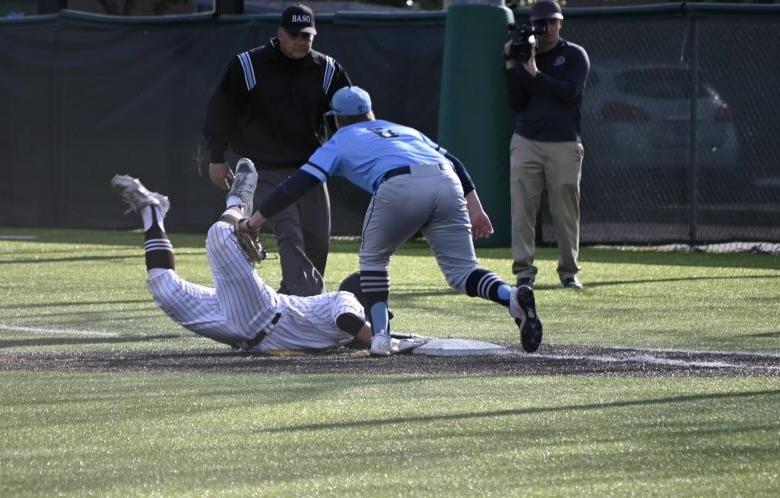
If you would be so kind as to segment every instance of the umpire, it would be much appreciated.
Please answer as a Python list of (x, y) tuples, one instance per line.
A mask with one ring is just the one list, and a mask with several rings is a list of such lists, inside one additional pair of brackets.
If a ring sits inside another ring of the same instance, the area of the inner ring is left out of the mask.
[[(234, 174), (224, 160), (229, 146), (238, 156), (251, 158), (258, 170), (257, 199), (264, 197), (298, 169), (326, 138), (324, 115), (336, 90), (350, 84), (349, 77), (340, 64), (331, 57), (312, 49), (316, 31), (314, 13), (307, 5), (297, 4), (284, 9), (276, 35), (268, 44), (241, 53), (231, 59), (209, 102), (204, 131), (210, 151), (209, 175), (212, 182), (221, 189), (227, 189)], [(280, 292), (300, 296), (324, 293), (323, 279), (329, 250), (330, 224), (330, 204), (327, 187), (323, 184), (268, 221), (277, 239), (282, 271)]]
[(537, 45), (528, 58), (525, 51), (518, 52), (522, 58), (515, 56), (511, 41), (505, 45), (506, 71), (510, 105), (518, 113), (510, 148), (510, 189), (512, 201), (512, 235), (513, 269), (519, 285), (533, 285), (538, 270), (534, 265), (536, 221), (543, 191), (547, 191), (559, 252), (557, 272), (563, 288), (582, 289), (578, 275), (580, 268), (577, 261), (579, 248), (581, 167), (584, 153), (580, 132), (580, 119), (582, 95), (590, 65), (586, 51), (580, 46), (559, 37), (564, 17), (560, 8), (553, 0), (538, 0), (530, 10), (530, 21), (537, 32), (544, 32), (535, 36)]

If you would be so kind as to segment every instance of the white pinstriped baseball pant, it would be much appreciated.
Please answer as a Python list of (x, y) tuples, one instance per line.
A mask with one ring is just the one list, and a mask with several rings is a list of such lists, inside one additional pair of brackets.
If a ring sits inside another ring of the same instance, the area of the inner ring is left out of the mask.
[[(281, 350), (299, 350), (324, 349), (351, 342), (354, 337), (336, 327), (336, 318), (347, 311), (364, 319), (364, 310), (355, 297), (348, 292), (335, 292), (309, 297), (290, 296), (277, 293), (266, 284), (245, 257), (237, 242), (230, 224), (219, 221), (211, 226), (207, 234), (206, 249), (215, 289), (183, 280), (171, 269), (151, 269), (147, 281), (148, 288), (159, 308), (175, 321), (196, 334), (246, 350), (266, 352)], [(253, 348), (245, 344), (261, 331), (267, 332), (265, 339)], [(277, 313), (281, 316), (275, 324), (271, 323)]]

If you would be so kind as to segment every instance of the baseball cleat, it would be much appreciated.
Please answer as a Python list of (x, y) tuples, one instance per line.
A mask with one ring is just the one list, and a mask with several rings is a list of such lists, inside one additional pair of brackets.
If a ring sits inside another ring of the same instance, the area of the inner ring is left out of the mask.
[(253, 209), (253, 199), (257, 183), (258, 175), (255, 167), (252, 161), (247, 158), (241, 158), (237, 163), (234, 175), (233, 182), (227, 196), (235, 196), (241, 199), (242, 207), (245, 216), (251, 216)]
[(385, 333), (379, 333), (373, 335), (371, 343), (370, 352), (371, 356), (388, 356), (392, 354), (391, 347), (391, 338), (389, 334)]
[(140, 210), (148, 206), (157, 206), (160, 212), (160, 216), (164, 218), (170, 207), (170, 200), (165, 196), (156, 192), (152, 192), (143, 186), (139, 180), (130, 176), (117, 174), (113, 176), (110, 183), (114, 190), (129, 207), (125, 214), (132, 212), (140, 212)]
[(390, 354), (401, 354), (410, 352), (428, 342), (428, 338), (418, 337), (411, 337), (402, 339), (391, 337), (390, 346)]
[(520, 330), (521, 342), (524, 350), (530, 353), (535, 352), (539, 347), (542, 341), (543, 330), (542, 325), (535, 308), (535, 302), (533, 290), (528, 286), (520, 286), (513, 289), (510, 298), (509, 312)]

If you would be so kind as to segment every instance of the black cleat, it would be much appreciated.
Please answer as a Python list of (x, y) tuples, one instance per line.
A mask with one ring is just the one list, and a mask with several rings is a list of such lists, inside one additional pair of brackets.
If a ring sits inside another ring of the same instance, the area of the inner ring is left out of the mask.
[(522, 346), (525, 351), (531, 353), (536, 351), (539, 347), (542, 341), (543, 330), (541, 321), (538, 316), (535, 306), (535, 302), (533, 290), (528, 286), (521, 286), (514, 289), (510, 297), (510, 313), (514, 319), (520, 331)]

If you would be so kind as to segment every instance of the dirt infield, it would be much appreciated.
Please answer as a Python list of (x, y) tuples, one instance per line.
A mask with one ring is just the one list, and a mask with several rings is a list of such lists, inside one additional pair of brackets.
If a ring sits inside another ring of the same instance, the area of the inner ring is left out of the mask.
[(484, 376), (512, 375), (653, 376), (780, 376), (780, 355), (770, 354), (704, 352), (582, 347), (578, 346), (544, 346), (535, 354), (525, 354), (512, 344), (500, 344), (509, 350), (508, 354), (488, 356), (435, 357), (416, 355), (402, 355), (385, 358), (372, 358), (364, 351), (344, 349), (325, 353), (269, 356), (214, 349), (178, 352), (169, 350), (20, 353), (0, 353), (0, 371), (101, 372), (163, 372), (260, 373), (397, 374)]

